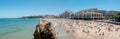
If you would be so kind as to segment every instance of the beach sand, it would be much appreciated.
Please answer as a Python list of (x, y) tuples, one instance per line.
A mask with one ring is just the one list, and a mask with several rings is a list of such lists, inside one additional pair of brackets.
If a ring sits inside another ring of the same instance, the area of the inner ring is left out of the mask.
[(53, 18), (48, 20), (51, 20), (57, 23), (57, 26), (56, 24), (55, 29), (57, 34), (57, 38), (60, 39), (119, 39), (120, 37), (120, 25), (118, 25), (107, 23), (102, 22), (90, 21), (80, 20), (66, 19), (64, 19), (60, 18), (62, 19), (57, 18), (59, 19)]

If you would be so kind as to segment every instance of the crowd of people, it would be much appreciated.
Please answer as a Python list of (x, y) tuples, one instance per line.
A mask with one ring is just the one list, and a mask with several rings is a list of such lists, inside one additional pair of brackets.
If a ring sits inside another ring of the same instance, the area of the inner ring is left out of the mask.
[(51, 19), (54, 20), (56, 22), (62, 26), (60, 27), (63, 27), (67, 30), (66, 33), (71, 33), (72, 32), (76, 37), (86, 39), (119, 39), (120, 37), (120, 25), (116, 25), (114, 24), (101, 22), (91, 21), (81, 20), (67, 19)]

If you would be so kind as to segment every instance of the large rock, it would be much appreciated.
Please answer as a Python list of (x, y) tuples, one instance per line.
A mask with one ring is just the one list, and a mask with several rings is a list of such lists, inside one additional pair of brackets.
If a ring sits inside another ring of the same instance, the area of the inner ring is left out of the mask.
[(55, 26), (51, 23), (46, 21), (47, 20), (44, 20), (40, 21), (40, 22), (36, 27), (36, 29), (33, 35), (34, 37), (34, 39), (56, 39), (56, 37), (55, 30), (53, 26)]

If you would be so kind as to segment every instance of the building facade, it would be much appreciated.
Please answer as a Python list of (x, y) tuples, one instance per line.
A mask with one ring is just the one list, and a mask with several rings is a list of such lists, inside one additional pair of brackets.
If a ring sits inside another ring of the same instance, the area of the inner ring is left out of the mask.
[(69, 10), (64, 12), (64, 13), (60, 15), (60, 17), (65, 18), (78, 19), (103, 19), (104, 18), (103, 13), (97, 12), (99, 11), (95, 8), (96, 9), (92, 9), (84, 10), (74, 13), (73, 12)]

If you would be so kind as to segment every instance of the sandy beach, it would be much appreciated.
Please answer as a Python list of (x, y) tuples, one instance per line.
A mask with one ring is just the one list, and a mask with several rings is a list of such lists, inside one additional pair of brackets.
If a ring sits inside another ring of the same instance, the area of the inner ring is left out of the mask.
[(48, 19), (54, 21), (59, 25), (56, 25), (55, 27), (57, 35), (57, 38), (60, 39), (119, 39), (120, 37), (120, 25), (117, 25), (108, 23), (100, 22), (92, 21), (80, 20), (66, 19), (61, 19), (63, 18), (59, 19), (57, 19), (51, 18), (53, 19)]

